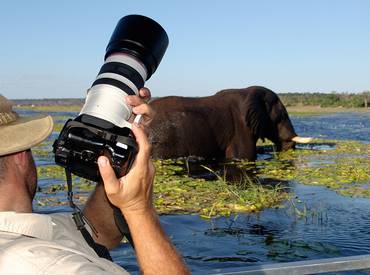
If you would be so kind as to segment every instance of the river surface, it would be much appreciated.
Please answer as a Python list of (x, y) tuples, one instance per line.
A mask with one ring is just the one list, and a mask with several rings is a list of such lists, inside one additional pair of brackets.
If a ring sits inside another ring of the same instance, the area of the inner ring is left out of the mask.
[[(344, 197), (324, 187), (310, 186), (291, 181), (290, 183), (292, 190), (296, 195), (296, 200), (301, 202), (297, 207), (304, 205), (308, 209), (310, 214), (302, 218), (295, 214), (295, 210), (288, 201), (285, 208), (273, 209), (267, 209), (257, 214), (241, 214), (229, 217), (222, 217), (209, 220), (205, 220), (196, 215), (161, 215), (161, 223), (193, 272), (200, 273), (214, 269), (231, 267), (236, 268), (265, 263), (283, 262), (365, 254), (370, 253), (370, 199)], [(356, 140), (370, 144), (370, 114), (346, 113), (312, 116), (292, 117), (292, 121), (297, 133), (301, 135), (327, 139)], [(123, 244), (112, 252), (113, 259), (129, 271), (134, 273), (139, 272), (134, 252), (128, 244)], [(65, 206), (52, 209), (35, 206), (36, 211), (70, 211)], [(58, 113), (57, 115), (75, 116), (75, 113)], [(37, 164), (44, 164), (43, 160), (39, 159)]]

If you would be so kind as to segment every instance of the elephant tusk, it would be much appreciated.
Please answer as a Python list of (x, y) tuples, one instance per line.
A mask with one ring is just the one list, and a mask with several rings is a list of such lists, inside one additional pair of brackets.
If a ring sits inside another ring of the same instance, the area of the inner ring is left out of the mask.
[(292, 137), (292, 141), (296, 142), (297, 143), (308, 143), (312, 141), (314, 139), (310, 137), (301, 137), (297, 136), (293, 138)]

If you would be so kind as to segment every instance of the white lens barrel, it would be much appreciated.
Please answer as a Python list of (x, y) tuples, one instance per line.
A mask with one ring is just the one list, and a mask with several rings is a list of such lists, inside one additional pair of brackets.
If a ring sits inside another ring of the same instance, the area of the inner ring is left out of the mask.
[(105, 62), (95, 81), (90, 89), (86, 98), (85, 103), (81, 110), (80, 115), (85, 114), (100, 118), (110, 122), (117, 126), (122, 128), (125, 127), (131, 128), (131, 124), (127, 122), (132, 114), (132, 109), (126, 103), (124, 98), (128, 95), (138, 95), (139, 88), (143, 87), (145, 81), (147, 77), (147, 70), (141, 62), (129, 55), (123, 54), (115, 54), (108, 57)]

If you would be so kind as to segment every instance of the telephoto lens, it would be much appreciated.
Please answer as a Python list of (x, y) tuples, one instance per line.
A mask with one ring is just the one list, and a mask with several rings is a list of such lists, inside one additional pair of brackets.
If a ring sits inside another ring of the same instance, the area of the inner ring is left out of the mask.
[(137, 152), (137, 145), (132, 133), (130, 120), (132, 113), (131, 107), (125, 104), (124, 97), (128, 95), (137, 95), (144, 84), (156, 70), (168, 46), (168, 37), (164, 29), (155, 21), (147, 17), (139, 15), (130, 15), (122, 18), (117, 25), (106, 48), (105, 61), (91, 87), (88, 92), (85, 103), (77, 117), (66, 122), (58, 138), (53, 145), (56, 163), (64, 167), (73, 174), (94, 181), (100, 181), (100, 176), (97, 161), (99, 156), (104, 155), (108, 157), (118, 177), (126, 174)]

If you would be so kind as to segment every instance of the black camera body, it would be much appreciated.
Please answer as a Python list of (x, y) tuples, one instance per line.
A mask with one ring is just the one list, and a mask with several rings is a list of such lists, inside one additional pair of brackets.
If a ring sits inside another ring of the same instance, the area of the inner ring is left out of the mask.
[[(99, 181), (100, 177), (97, 161), (98, 157), (102, 155), (107, 156), (118, 178), (125, 175), (130, 168), (137, 152), (137, 145), (134, 138), (131, 135), (128, 128), (118, 129), (113, 125), (109, 125), (106, 121), (100, 121), (96, 118), (86, 115), (80, 116), (73, 120), (69, 119), (64, 126), (58, 138), (53, 144), (56, 163), (70, 170), (70, 172), (76, 175), (96, 182)], [(90, 118), (95, 124), (87, 123)], [(80, 122), (82, 118), (85, 122)], [(101, 122), (98, 127), (97, 122)]]
[(134, 159), (138, 149), (129, 121), (132, 117), (132, 109), (125, 104), (124, 97), (128, 95), (137, 95), (147, 79), (154, 73), (162, 58), (168, 46), (168, 37), (165, 31), (158, 23), (151, 19), (140, 15), (130, 15), (122, 18), (118, 23), (107, 46), (105, 57), (105, 62), (101, 68), (87, 95), (85, 103), (79, 115), (74, 119), (68, 120), (53, 145), (53, 151), (55, 155), (55, 162), (73, 174), (97, 182), (101, 178), (97, 163), (98, 157), (103, 155), (108, 157), (118, 178), (127, 173)]

